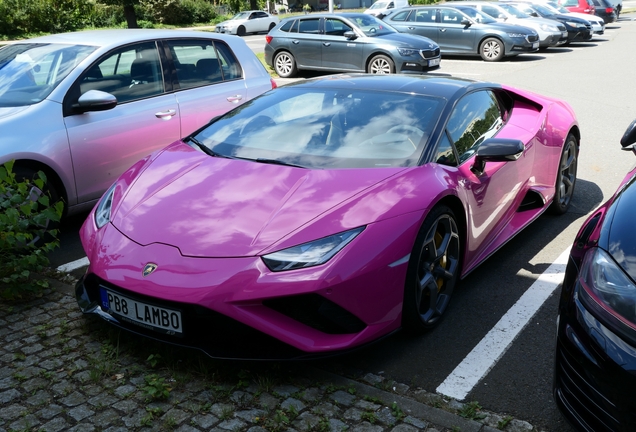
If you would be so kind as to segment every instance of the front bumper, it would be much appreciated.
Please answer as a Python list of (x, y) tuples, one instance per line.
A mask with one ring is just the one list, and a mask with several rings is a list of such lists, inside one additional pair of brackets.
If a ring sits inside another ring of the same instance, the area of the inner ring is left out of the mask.
[(593, 35), (592, 31), (589, 29), (584, 30), (580, 29), (576, 29), (578, 30), (568, 32), (568, 42), (579, 42), (588, 41), (592, 39)]
[(568, 301), (567, 307), (561, 308), (558, 329), (553, 391), (556, 403), (563, 414), (578, 430), (593, 432), (620, 432), (635, 431), (636, 424), (636, 347), (622, 339), (597, 319), (586, 307), (580, 299), (576, 288), (574, 293)]
[(401, 64), (396, 65), (397, 73), (421, 73), (436, 69), (441, 66), (441, 56), (437, 48), (436, 54), (430, 57), (424, 58), (419, 57), (415, 57), (412, 60), (403, 58)]
[(547, 37), (540, 41), (540, 47), (549, 47), (561, 45), (567, 42), (567, 32), (559, 32), (561, 31), (549, 34)]

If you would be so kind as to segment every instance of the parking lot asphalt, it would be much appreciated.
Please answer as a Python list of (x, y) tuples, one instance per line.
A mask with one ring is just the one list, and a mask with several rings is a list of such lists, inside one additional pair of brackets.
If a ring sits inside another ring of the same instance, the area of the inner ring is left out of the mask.
[(245, 362), (214, 360), (196, 351), (165, 345), (118, 330), (98, 318), (83, 315), (78, 309), (73, 294), (72, 279), (63, 282), (53, 278), (50, 288), (39, 298), (16, 304), (0, 303), (0, 431), (110, 431), (146, 430), (262, 432), (303, 431), (408, 432), (427, 431), (493, 432), (499, 430), (514, 432), (537, 430), (527, 422), (501, 414), (484, 411), (475, 403), (462, 403), (403, 384), (387, 380), (380, 373), (374, 375), (335, 366), (332, 359), (328, 371), (318, 362)]

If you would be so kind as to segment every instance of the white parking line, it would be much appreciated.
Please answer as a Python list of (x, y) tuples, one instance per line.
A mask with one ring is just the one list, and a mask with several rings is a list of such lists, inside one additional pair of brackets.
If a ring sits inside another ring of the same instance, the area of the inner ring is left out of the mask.
[(554, 291), (558, 285), (562, 282), (570, 250), (568, 247), (555, 261), (532, 285), (455, 369), (436, 390), (439, 393), (462, 401), (474, 387), (494, 366), (505, 353), (519, 334)]
[(87, 257), (82, 258), (69, 263), (61, 265), (62, 266), (57, 267), (57, 270), (61, 272), (69, 272), (81, 267), (89, 265), (89, 261)]

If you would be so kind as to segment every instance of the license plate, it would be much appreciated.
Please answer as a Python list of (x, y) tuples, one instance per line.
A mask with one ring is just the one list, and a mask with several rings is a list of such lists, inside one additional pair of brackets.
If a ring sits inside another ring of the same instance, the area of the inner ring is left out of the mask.
[(428, 61), (428, 66), (431, 67), (438, 66), (440, 63), (440, 58), (436, 58)]
[(539, 48), (539, 42), (535, 42), (534, 44), (533, 42), (532, 48), (535, 49)]
[(148, 304), (126, 297), (101, 287), (101, 297), (102, 305), (111, 315), (115, 315), (125, 321), (149, 329), (172, 335), (182, 335), (183, 331), (181, 315), (180, 311)]

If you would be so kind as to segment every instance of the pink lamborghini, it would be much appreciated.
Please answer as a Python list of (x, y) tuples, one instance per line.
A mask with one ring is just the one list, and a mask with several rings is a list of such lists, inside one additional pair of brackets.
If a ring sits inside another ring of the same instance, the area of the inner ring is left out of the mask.
[(214, 357), (275, 359), (312, 357), (341, 352), (367, 343), (401, 329), (417, 333), (435, 326), (444, 315), (457, 282), (546, 210), (559, 214), (567, 211), (575, 186), (580, 133), (573, 110), (565, 102), (496, 84), (437, 77), (342, 75), (309, 80), (275, 89), (210, 122), (207, 126), (136, 163), (107, 190), (82, 227), (81, 239), (91, 265), (75, 289), (81, 311), (95, 314), (124, 329), (168, 343), (197, 348)]

